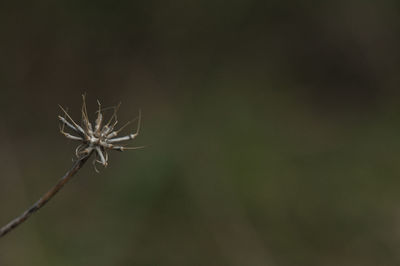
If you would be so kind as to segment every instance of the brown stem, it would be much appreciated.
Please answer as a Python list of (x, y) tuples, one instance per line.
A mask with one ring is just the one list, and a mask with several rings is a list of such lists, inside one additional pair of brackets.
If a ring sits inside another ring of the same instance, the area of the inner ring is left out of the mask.
[(90, 154), (78, 160), (74, 163), (72, 167), (58, 182), (55, 186), (54, 186), (45, 194), (32, 206), (20, 215), (1, 228), (0, 229), (0, 238), (8, 233), (14, 229), (26, 220), (34, 213), (46, 204), (51, 198), (55, 196), (60, 189), (76, 174), (85, 163), (90, 156)]

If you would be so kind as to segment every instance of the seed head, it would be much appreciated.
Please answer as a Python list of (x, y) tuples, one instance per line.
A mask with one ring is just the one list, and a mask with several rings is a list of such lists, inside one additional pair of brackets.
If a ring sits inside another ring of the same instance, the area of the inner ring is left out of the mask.
[[(64, 114), (64, 116), (58, 116), (61, 123), (60, 131), (66, 138), (77, 141), (82, 143), (75, 149), (76, 156), (80, 159), (95, 153), (95, 158), (93, 162), (94, 167), (97, 173), (96, 162), (106, 167), (108, 164), (108, 150), (113, 150), (122, 151), (130, 149), (138, 149), (144, 147), (129, 147), (117, 144), (118, 143), (134, 139), (139, 135), (141, 119), (141, 113), (139, 109), (139, 116), (135, 119), (128, 122), (118, 129), (115, 128), (118, 122), (117, 118), (117, 114), (120, 104), (111, 108), (115, 110), (107, 123), (103, 124), (103, 120), (104, 118), (102, 112), (106, 109), (102, 109), (99, 101), (97, 101), (98, 105), (97, 116), (93, 127), (89, 120), (86, 105), (85, 95), (82, 95), (83, 100), (82, 107), (82, 116), (81, 125), (78, 125), (71, 117), (65, 109), (61, 105), (60, 107)], [(117, 137), (118, 135), (126, 126), (135, 121), (138, 120), (136, 132), (122, 137)], [(78, 135), (73, 135), (65, 132), (65, 126)]]

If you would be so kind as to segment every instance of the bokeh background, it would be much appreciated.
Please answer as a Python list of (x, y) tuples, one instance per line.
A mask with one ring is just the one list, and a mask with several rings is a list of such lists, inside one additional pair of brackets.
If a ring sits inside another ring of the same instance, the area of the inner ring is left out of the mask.
[(0, 265), (66, 265), (234, 265), (309, 266), (400, 265), (400, 35), (399, 2), (394, 0), (284, 1), (233, 0), (173, 1), (91, 1), (62, 0), (58, 1), (9, 1), (0, 4), (0, 163), (0, 225), (4, 224), (27, 208), (55, 183), (72, 164), (76, 143), (66, 140), (58, 131), (58, 104), (68, 107), (74, 118), (80, 118), (81, 93), (87, 92), (88, 106), (94, 116), (97, 98), (107, 107), (122, 101), (119, 117), (122, 122), (136, 117), (140, 108), (143, 114), (141, 135), (131, 144), (148, 146), (142, 150), (111, 154), (109, 167), (96, 174), (89, 162), (52, 201), (20, 227), (0, 240)]

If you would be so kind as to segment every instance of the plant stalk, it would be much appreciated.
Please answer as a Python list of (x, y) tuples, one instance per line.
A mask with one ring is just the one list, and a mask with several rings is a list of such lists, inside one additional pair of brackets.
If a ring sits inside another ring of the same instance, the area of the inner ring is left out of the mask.
[(89, 158), (91, 154), (84, 157), (77, 160), (73, 165), (69, 171), (46, 193), (34, 204), (28, 209), (19, 216), (14, 219), (0, 229), (0, 238), (2, 237), (14, 229), (28, 219), (32, 214), (36, 212), (41, 208), (59, 192), (63, 187), (82, 167)]

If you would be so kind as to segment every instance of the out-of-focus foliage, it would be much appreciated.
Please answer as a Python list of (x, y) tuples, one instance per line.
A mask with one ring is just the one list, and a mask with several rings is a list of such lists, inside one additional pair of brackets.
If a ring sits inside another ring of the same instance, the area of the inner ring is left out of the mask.
[(97, 98), (106, 106), (114, 105), (122, 99), (121, 122), (135, 117), (140, 107), (143, 113), (142, 135), (132, 145), (147, 145), (145, 150), (111, 154), (109, 167), (97, 175), (89, 163), (60, 194), (25, 224), (0, 240), (0, 265), (100, 265), (305, 265), (399, 265), (400, 227), (400, 101), (399, 84), (400, 56), (399, 1), (255, 1), (60, 1), (14, 1), (0, 4), (0, 107), (2, 120), (0, 124), (1, 162), (0, 189), (0, 224), (6, 223), (40, 197), (70, 166), (75, 143), (67, 141), (57, 132), (58, 103), (67, 106), (75, 118), (79, 117), (81, 93), (87, 92), (89, 109), (95, 114)]

